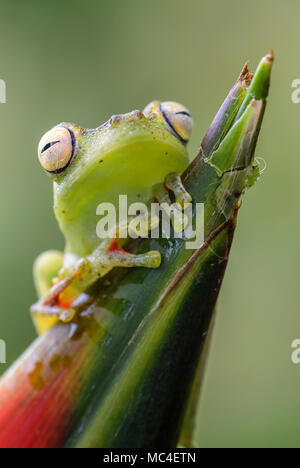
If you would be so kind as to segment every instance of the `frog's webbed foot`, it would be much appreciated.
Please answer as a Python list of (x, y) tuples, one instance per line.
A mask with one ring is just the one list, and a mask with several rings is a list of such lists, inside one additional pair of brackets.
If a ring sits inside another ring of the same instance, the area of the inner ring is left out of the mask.
[[(155, 192), (155, 197), (169, 218), (170, 218), (175, 232), (178, 233), (182, 232), (185, 228), (188, 222), (188, 217), (184, 214), (184, 210), (190, 205), (192, 201), (192, 197), (186, 190), (182, 182), (180, 174), (175, 173), (170, 173), (165, 179), (164, 184), (158, 186)], [(172, 192), (175, 198), (175, 203), (172, 203), (170, 198), (169, 191)]]
[(75, 269), (70, 272), (63, 278), (60, 276), (52, 287), (41, 297), (37, 303), (31, 306), (30, 310), (34, 318), (36, 319), (41, 316), (56, 318), (64, 322), (68, 322), (74, 318), (76, 312), (72, 306), (72, 300), (67, 300), (63, 296), (64, 293), (68, 288), (79, 276), (83, 274), (83, 268), (86, 264), (84, 260), (78, 265), (77, 265)]
[(42, 304), (40, 301), (35, 304), (31, 306), (30, 310), (31, 314), (35, 317), (42, 317), (40, 316), (56, 318), (65, 323), (71, 321), (75, 317), (76, 313), (76, 308), (64, 308), (60, 306), (54, 306)]
[(37, 304), (32, 305), (30, 311), (34, 318), (37, 319), (40, 317), (45, 317), (59, 320), (65, 323), (72, 321), (76, 315), (79, 310), (90, 305), (92, 301), (90, 296), (86, 294), (81, 294), (72, 301), (64, 301), (63, 298), (58, 296), (52, 303), (47, 303), (46, 297), (36, 303)]
[(76, 314), (78, 308), (76, 302), (81, 293), (85, 292), (89, 287), (115, 267), (134, 267), (159, 268), (161, 261), (161, 254), (157, 251), (149, 251), (143, 254), (136, 255), (125, 251), (120, 247), (117, 239), (106, 239), (88, 256), (80, 259), (74, 267), (70, 269), (63, 269), (60, 274), (58, 280), (40, 300), (31, 307), (31, 313), (35, 316), (45, 316), (57, 318), (64, 322), (68, 322), (72, 320)]

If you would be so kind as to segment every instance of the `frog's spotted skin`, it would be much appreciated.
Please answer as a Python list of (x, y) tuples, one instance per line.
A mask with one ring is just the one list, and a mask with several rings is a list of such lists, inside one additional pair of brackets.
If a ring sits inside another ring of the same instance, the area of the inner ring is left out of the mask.
[(49, 251), (41, 255), (35, 262), (34, 271), (35, 282), (40, 299), (31, 309), (38, 332), (42, 333), (54, 324), (59, 319), (67, 321), (73, 318), (75, 311), (74, 300), (100, 277), (116, 266), (158, 268), (161, 260), (159, 252), (150, 252), (140, 255), (133, 255), (122, 250), (114, 239), (102, 240), (97, 236), (96, 227), (99, 217), (96, 213), (97, 206), (105, 201), (111, 203), (116, 207), (118, 220), (119, 195), (127, 195), (128, 206), (137, 201), (147, 204), (156, 198), (159, 192), (158, 187), (164, 187), (173, 191), (176, 199), (180, 205), (192, 200), (184, 189), (179, 176), (187, 166), (189, 161), (186, 145), (192, 131), (192, 119), (188, 110), (178, 103), (153, 101), (145, 108), (144, 112), (134, 111), (127, 114), (112, 116), (106, 123), (95, 129), (85, 129), (74, 124), (64, 122), (58, 125), (44, 135), (39, 144), (38, 154), (41, 165), (54, 182), (54, 209), (57, 220), (66, 240), (65, 253)]

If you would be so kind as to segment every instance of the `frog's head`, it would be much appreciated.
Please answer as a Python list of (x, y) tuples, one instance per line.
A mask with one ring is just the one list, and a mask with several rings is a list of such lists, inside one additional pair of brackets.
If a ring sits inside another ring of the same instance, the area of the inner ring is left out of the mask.
[[(72, 163), (81, 153), (85, 161), (88, 154), (92, 156), (93, 152), (87, 148), (87, 143), (91, 143), (95, 136), (105, 135), (105, 130), (109, 127), (116, 128), (116, 123), (135, 124), (137, 129), (144, 116), (149, 121), (158, 124), (161, 128), (163, 127), (171, 133), (184, 145), (189, 141), (193, 126), (193, 120), (188, 110), (181, 104), (174, 102), (165, 102), (153, 101), (145, 107), (143, 114), (137, 111), (121, 116), (113, 116), (108, 122), (97, 129), (93, 130), (87, 130), (71, 123), (62, 123), (56, 126), (46, 133), (40, 141), (38, 148), (38, 155), (41, 166), (48, 174), (52, 178), (58, 182), (63, 179), (64, 174), (71, 172)], [(114, 132), (114, 138), (118, 135)]]
[(112, 116), (106, 123), (95, 129), (86, 129), (70, 123), (60, 123), (44, 135), (39, 143), (38, 152), (40, 164), (54, 182), (54, 210), (62, 230), (70, 243), (75, 244), (74, 251), (78, 251), (84, 237), (86, 243), (86, 229), (90, 228), (90, 238), (94, 246), (97, 242), (95, 226), (97, 221), (96, 208), (101, 201), (117, 203), (118, 194), (127, 194), (129, 204), (137, 200), (146, 201), (150, 199), (155, 186), (163, 181), (167, 174), (174, 172), (183, 173), (189, 162), (186, 144), (192, 131), (192, 119), (187, 109), (177, 103), (153, 101), (142, 112), (135, 111), (122, 115)]

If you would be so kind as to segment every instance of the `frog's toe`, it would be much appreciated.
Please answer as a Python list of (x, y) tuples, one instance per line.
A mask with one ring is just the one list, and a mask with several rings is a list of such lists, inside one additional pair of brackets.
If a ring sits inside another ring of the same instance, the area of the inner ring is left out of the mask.
[(158, 251), (148, 251), (147, 253), (136, 256), (138, 262), (143, 266), (147, 268), (154, 269), (159, 268), (161, 264), (161, 253)]
[(159, 251), (149, 251), (145, 253), (136, 255), (137, 254), (133, 254), (123, 251), (117, 252), (111, 252), (110, 255), (111, 266), (113, 267), (117, 266), (126, 267), (139, 267), (150, 268), (150, 269), (159, 267), (161, 263), (161, 255)]
[(70, 309), (64, 309), (60, 312), (59, 317), (59, 318), (62, 322), (67, 323), (73, 320), (76, 314), (76, 310), (72, 308), (68, 308)]

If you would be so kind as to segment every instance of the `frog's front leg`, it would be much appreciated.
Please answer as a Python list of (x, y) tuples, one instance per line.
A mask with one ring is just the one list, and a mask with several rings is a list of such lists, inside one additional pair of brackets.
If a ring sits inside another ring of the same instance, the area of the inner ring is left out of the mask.
[[(185, 228), (188, 222), (188, 219), (184, 213), (185, 208), (190, 205), (192, 201), (192, 197), (186, 190), (182, 182), (180, 174), (175, 173), (171, 173), (165, 178), (165, 182), (157, 187), (155, 191), (155, 197), (168, 216), (170, 218), (175, 232), (178, 233), (182, 232)], [(172, 204), (169, 194), (169, 191), (173, 192), (175, 199), (175, 203)]]
[(182, 182), (180, 174), (174, 173), (170, 173), (165, 179), (165, 183), (166, 187), (174, 193), (175, 198), (175, 202), (183, 209), (184, 209), (186, 205), (190, 204), (192, 202), (192, 198), (191, 196), (186, 190)]
[(132, 254), (127, 252), (120, 247), (117, 239), (105, 239), (90, 255), (79, 260), (72, 268), (61, 271), (59, 281), (50, 288), (37, 303), (30, 308), (36, 323), (40, 317), (49, 317), (67, 322), (73, 319), (76, 312), (76, 298), (110, 270), (115, 267), (135, 267), (158, 268), (161, 262), (161, 254), (157, 251), (151, 251), (138, 255)]
[[(107, 239), (100, 244), (88, 257), (79, 261), (78, 268), (82, 270), (78, 275), (78, 273), (73, 285), (81, 291), (85, 291), (89, 287), (96, 281), (103, 276), (110, 270), (115, 267), (123, 267), (130, 268), (134, 267), (157, 268), (160, 266), (161, 260), (161, 254), (157, 251), (150, 251), (138, 255), (129, 253), (121, 248), (118, 242), (118, 238), (113, 239)], [(71, 274), (76, 274), (76, 266), (75, 269)]]

